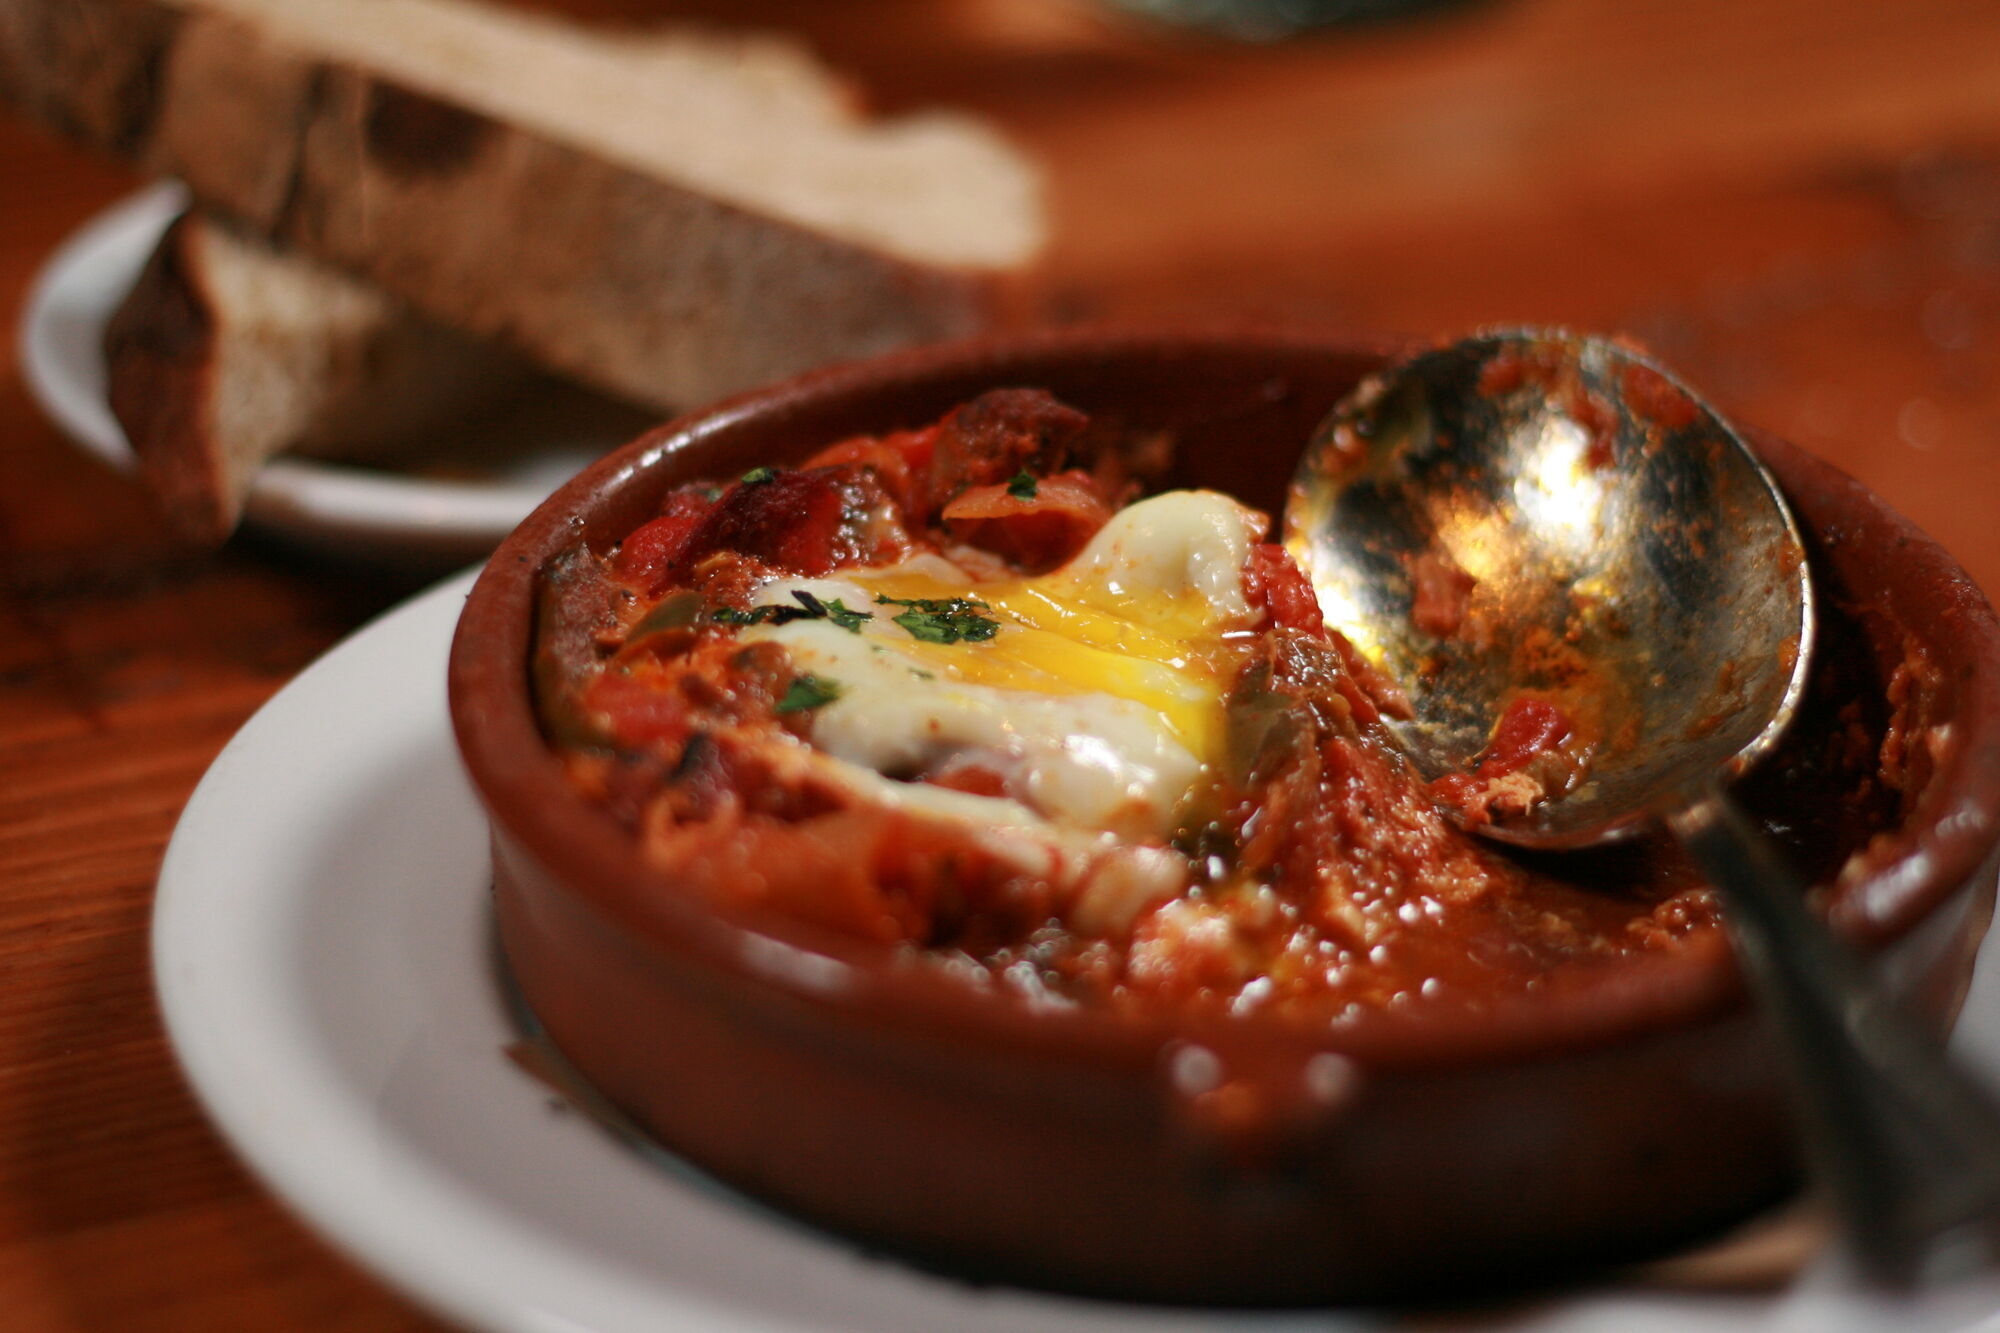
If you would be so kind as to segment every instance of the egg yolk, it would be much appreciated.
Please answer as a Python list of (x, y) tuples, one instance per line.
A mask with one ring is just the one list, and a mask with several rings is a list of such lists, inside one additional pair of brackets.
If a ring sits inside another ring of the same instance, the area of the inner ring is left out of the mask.
[[(901, 602), (978, 603), (971, 610), (1001, 626), (989, 640), (938, 643), (905, 636), (894, 644), (896, 651), (944, 679), (1001, 690), (1065, 696), (1101, 694), (1132, 701), (1156, 712), (1177, 740), (1204, 763), (1220, 744), (1228, 666), (1223, 646), (1229, 639), (1208, 599), (1195, 590), (1124, 589), (1062, 570), (1038, 578), (981, 583), (948, 581), (922, 569), (856, 572), (851, 580), (875, 597)], [(903, 610), (876, 602), (871, 608), (878, 617)]]

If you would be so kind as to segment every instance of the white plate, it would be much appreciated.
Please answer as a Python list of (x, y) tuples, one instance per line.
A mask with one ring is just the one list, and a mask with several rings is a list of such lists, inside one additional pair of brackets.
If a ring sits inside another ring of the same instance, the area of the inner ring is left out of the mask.
[[(299, 545), (339, 555), (361, 555), (378, 562), (419, 560), (457, 565), (489, 551), (554, 488), (619, 438), (553, 438), (548, 448), (510, 461), (504, 470), (480, 480), (445, 481), (368, 468), (281, 457), (264, 466), (252, 484), (243, 513), (246, 523)], [(105, 211), (72, 235), (51, 257), (30, 288), (19, 331), (20, 362), (27, 386), (47, 415), (80, 445), (122, 473), (135, 470), (135, 457), (107, 401), (102, 342), (105, 325), (132, 286), (165, 229), (187, 206), (187, 191), (176, 182), (164, 182), (147, 188)]]
[[(683, 1329), (1132, 1333), (1152, 1329), (1357, 1330), (1395, 1326), (1396, 1320), (1361, 1314), (1172, 1311), (960, 1285), (909, 1270), (755, 1206), (655, 1152), (642, 1153), (563, 1105), (502, 1053), (517, 1036), (493, 957), (484, 820), (459, 768), (447, 721), (442, 664), (470, 575), (453, 579), (373, 624), (311, 667), (263, 708), (224, 749), (185, 810), (161, 872), (154, 927), (156, 981), (172, 1041), (206, 1107), (254, 1169), (323, 1233), (419, 1301), (474, 1327), (518, 1333)], [(1464, 1318), (1480, 1330), (1958, 1329), (1994, 1317), (2000, 1284), (1955, 1290), (1924, 1302), (1870, 1307), (1823, 1267), (1782, 1298), (1691, 1296), (1606, 1287)], [(1984, 968), (1959, 1035), (1968, 1055), (2000, 1068), (2000, 983)], [(1457, 1316), (1429, 1314), (1425, 1329), (1454, 1328)]]

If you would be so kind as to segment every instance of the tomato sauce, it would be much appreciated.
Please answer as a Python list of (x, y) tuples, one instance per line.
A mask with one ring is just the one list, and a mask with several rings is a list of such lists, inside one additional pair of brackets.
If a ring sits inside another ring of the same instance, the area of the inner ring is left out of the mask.
[[(1460, 827), (1490, 816), (1495, 789), (1523, 775), (1558, 790), (1588, 764), (1578, 725), (1560, 701), (1525, 696), (1512, 702), (1472, 772), (1426, 786), (1402, 758), (1385, 726), (1408, 702), (1324, 622), (1307, 580), (1278, 545), (1252, 544), (1239, 576), (1255, 625), (1213, 650), (1227, 665), (1223, 746), (1183, 804), (1177, 828), (1115, 853), (1047, 857), (1038, 868), (996, 850), (990, 829), (893, 807), (812, 755), (813, 716), (829, 686), (798, 670), (777, 643), (740, 640), (744, 625), (854, 612), (800, 597), (797, 606), (752, 606), (749, 593), (777, 575), (872, 567), (935, 551), (999, 580), (1063, 565), (1145, 484), (1158, 460), (1096, 435), (1086, 417), (1033, 390), (984, 395), (924, 429), (832, 443), (802, 464), (677, 489), (608, 556), (575, 550), (546, 576), (536, 693), (547, 733), (580, 788), (619, 817), (663, 869), (700, 857), (728, 869), (725, 891), (840, 933), (900, 946), (912, 966), (938, 966), (1037, 1003), (1280, 1011), (1314, 1023), (1382, 1005), (1478, 1004), (1638, 954), (1674, 950), (1716, 926), (1715, 898), (1680, 852), (1659, 838), (1594, 853), (1533, 856), (1490, 844)], [(1885, 690), (1835, 611), (1807, 705), (1780, 754), (1738, 792), (1811, 873), (1828, 875), (1890, 821), (1913, 761)], [(1016, 797), (1022, 775), (974, 752), (888, 778), (973, 799)], [(1489, 390), (1537, 368), (1502, 364)], [(1922, 703), (1914, 667), (1898, 696)]]

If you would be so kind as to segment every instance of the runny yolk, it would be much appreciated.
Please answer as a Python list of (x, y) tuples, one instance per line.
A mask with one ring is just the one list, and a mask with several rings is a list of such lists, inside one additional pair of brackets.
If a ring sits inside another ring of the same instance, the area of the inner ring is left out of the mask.
[[(936, 644), (898, 633), (890, 643), (920, 667), (948, 680), (998, 689), (1067, 696), (1097, 693), (1130, 700), (1157, 713), (1178, 741), (1202, 762), (1209, 762), (1220, 745), (1229, 668), (1223, 648), (1229, 628), (1206, 598), (1189, 588), (1171, 594), (1147, 588), (1125, 589), (1113, 581), (1079, 579), (1065, 570), (1037, 578), (983, 583), (951, 582), (906, 568), (857, 572), (848, 576), (872, 595), (907, 601), (946, 602), (956, 598), (985, 604), (974, 612), (998, 623), (999, 630), (988, 640)], [(889, 621), (907, 608), (877, 604), (867, 609)]]

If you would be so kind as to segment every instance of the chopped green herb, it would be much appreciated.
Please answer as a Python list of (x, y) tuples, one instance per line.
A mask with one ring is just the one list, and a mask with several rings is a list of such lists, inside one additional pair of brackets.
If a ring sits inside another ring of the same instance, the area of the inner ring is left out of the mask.
[(812, 594), (803, 590), (794, 590), (792, 596), (815, 618), (825, 618), (841, 628), (859, 634), (862, 622), (873, 618), (872, 613), (847, 608), (842, 600), (837, 598), (823, 602)]
[(993, 639), (999, 627), (998, 621), (979, 615), (978, 611), (991, 609), (985, 602), (964, 598), (938, 599), (897, 599), (878, 595), (875, 603), (903, 606), (910, 609), (892, 619), (919, 641), (948, 644), (964, 641), (983, 641)]
[(827, 604), (829, 609), (829, 618), (837, 625), (852, 632), (859, 633), (861, 622), (874, 618), (870, 612), (847, 608), (840, 599), (834, 599)]
[(765, 484), (773, 480), (776, 475), (776, 469), (770, 466), (759, 466), (744, 473), (741, 479), (741, 483), (746, 486), (753, 486)]
[(841, 688), (836, 682), (807, 673), (793, 678), (785, 694), (774, 708), (779, 714), (816, 709), (840, 698)]
[(1035, 499), (1038, 492), (1038, 484), (1036, 478), (1024, 469), (1013, 476), (1007, 483), (1008, 494), (1014, 498), (1026, 501)]
[(823, 601), (809, 591), (794, 588), (791, 594), (798, 605), (766, 604), (743, 610), (721, 605), (710, 612), (710, 618), (714, 623), (736, 626), (763, 624), (781, 625), (799, 620), (825, 619), (850, 632), (859, 633), (861, 622), (872, 618), (872, 613), (847, 608), (841, 598)]

